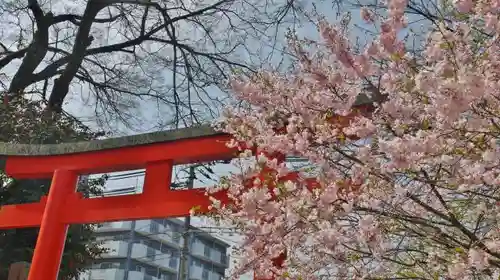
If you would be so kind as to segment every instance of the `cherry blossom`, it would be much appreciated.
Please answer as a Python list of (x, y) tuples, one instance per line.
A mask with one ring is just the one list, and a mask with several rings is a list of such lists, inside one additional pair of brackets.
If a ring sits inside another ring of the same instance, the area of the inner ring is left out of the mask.
[(373, 13), (368, 8), (364, 7), (362, 7), (360, 11), (361, 18), (365, 21), (369, 23), (374, 22), (375, 19)]
[[(349, 39), (348, 29), (323, 20), (318, 23), (321, 41), (309, 43), (290, 36), (290, 48), (298, 59), (295, 69), (286, 73), (264, 71), (253, 77), (233, 77), (232, 88), (236, 98), (248, 106), (229, 106), (216, 127), (234, 136), (231, 146), (242, 148), (242, 158), (254, 157), (241, 172), (224, 179), (212, 192), (225, 189), (233, 201), (229, 204), (214, 203), (215, 215), (237, 226), (242, 232), (245, 240), (237, 272), (253, 270), (260, 276), (295, 279), (497, 279), (500, 272), (500, 197), (497, 190), (500, 185), (499, 139), (500, 135), (500, 64), (499, 1), (454, 0), (455, 12), (469, 15), (455, 17), (449, 22), (439, 22), (430, 30), (422, 54), (416, 55), (406, 48), (406, 43), (397, 35), (407, 26), (404, 13), (408, 1), (389, 0), (387, 18), (379, 18), (366, 8), (361, 9), (362, 18), (370, 24), (378, 25), (381, 34), (359, 51)], [(301, 169), (297, 178), (288, 165), (243, 147), (257, 147), (262, 151), (306, 158), (311, 164), (311, 169)], [(274, 267), (273, 260), (286, 251), (287, 257), (283, 267)]]

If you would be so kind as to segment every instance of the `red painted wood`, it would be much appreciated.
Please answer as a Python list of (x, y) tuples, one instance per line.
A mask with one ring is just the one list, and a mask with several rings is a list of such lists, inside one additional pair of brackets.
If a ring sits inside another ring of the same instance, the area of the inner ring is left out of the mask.
[(0, 229), (11, 229), (16, 228), (35, 227), (39, 227), (41, 223), (42, 217), (46, 203), (46, 198), (45, 201), (34, 203), (30, 203), (15, 205), (2, 205), (0, 208)]
[(168, 191), (169, 193), (172, 178), (173, 166), (173, 160), (168, 160), (166, 161), (156, 162), (147, 164), (145, 174), (143, 190), (143, 196), (148, 197), (152, 200), (165, 197), (165, 199)]
[[(159, 218), (180, 217), (189, 215), (189, 211), (195, 206), (200, 206), (197, 212), (202, 214), (209, 212), (208, 207), (211, 203), (206, 195), (204, 189), (193, 189), (191, 190), (185, 190), (167, 191), (163, 195), (154, 197), (142, 194), (136, 195), (125, 195), (112, 197), (92, 198), (82, 198), (75, 194), (66, 196), (60, 216), (62, 222), (70, 224), (95, 223), (126, 220)], [(40, 226), (43, 211), (45, 206), (45, 202), (27, 204), (2, 206), (0, 210), (0, 229), (5, 229), (31, 227), (35, 227)], [(224, 192), (214, 195), (214, 196), (224, 202), (227, 202), (227, 198)]]
[(230, 159), (236, 156), (235, 150), (228, 148), (225, 143), (230, 139), (228, 135), (217, 135), (217, 136), (194, 139), (189, 139), (163, 143), (109, 150), (85, 153), (65, 155), (49, 156), (26, 156), (8, 157), (6, 164), (5, 172), (10, 176), (16, 178), (50, 178), (55, 170), (60, 169), (77, 171), (80, 174), (101, 173), (137, 169), (144, 168), (147, 163), (161, 161), (171, 160), (175, 164), (182, 164), (215, 160)]
[(28, 280), (57, 279), (66, 237), (68, 225), (61, 221), (61, 216), (64, 212), (64, 203), (68, 195), (75, 191), (78, 175), (72, 171), (62, 170), (57, 170), (54, 175), (49, 192), (49, 194), (43, 214), (35, 251), (29, 273)]
[[(139, 219), (166, 218), (187, 216), (192, 208), (196, 206), (200, 206), (199, 213), (207, 213), (208, 207), (211, 204), (207, 197), (204, 190), (195, 189), (191, 190), (180, 190), (167, 192), (164, 196), (154, 197), (142, 195), (128, 195), (112, 197), (107, 197), (95, 199), (82, 199), (69, 202), (83, 210), (77, 211), (70, 211), (66, 212), (63, 219), (68, 223), (96, 223), (100, 222)], [(223, 193), (219, 197), (223, 199)]]
[[(152, 164), (147, 168), (144, 189), (144, 194), (96, 198), (82, 198), (77, 194), (67, 195), (63, 205), (64, 212), (61, 217), (64, 222), (72, 224), (105, 222), (121, 220), (143, 219), (187, 216), (192, 206), (200, 206), (199, 213), (207, 213), (210, 203), (204, 189), (182, 190), (170, 190), (171, 172), (169, 172), (170, 162)], [(5, 229), (31, 227), (36, 227), (40, 225), (47, 198), (43, 197), (40, 202), (15, 205), (5, 205), (0, 208), (0, 229)], [(298, 173), (294, 172), (279, 179), (283, 182), (289, 180), (295, 181), (299, 179)], [(312, 178), (304, 179), (310, 189), (316, 188), (319, 184)], [(214, 195), (224, 203), (230, 202), (224, 192)]]

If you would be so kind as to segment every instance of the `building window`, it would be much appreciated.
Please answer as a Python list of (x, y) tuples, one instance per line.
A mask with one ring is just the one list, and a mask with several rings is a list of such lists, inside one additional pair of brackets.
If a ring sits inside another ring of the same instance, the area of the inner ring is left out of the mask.
[(111, 241), (114, 240), (113, 236), (98, 236), (97, 238), (96, 236), (96, 241), (101, 242)]
[(140, 265), (136, 265), (134, 271), (136, 271), (140, 272), (145, 273), (146, 269), (146, 268)]
[(155, 260), (157, 254), (155, 249), (151, 247), (148, 247), (147, 250), (147, 254), (146, 258), (151, 260)]
[(150, 231), (153, 233), (158, 233), (159, 231), (159, 224), (155, 221), (151, 221), (150, 226)]
[(225, 248), (219, 245), (214, 244), (214, 250), (216, 250), (222, 254), (224, 254), (225, 250)]
[(191, 242), (193, 246), (196, 247), (203, 246), (203, 244), (199, 239), (195, 238), (194, 240), (193, 238)]
[(161, 253), (167, 255), (171, 255), (172, 253), (172, 249), (171, 251), (168, 247), (164, 246), (162, 245), (164, 244), (160, 244), (161, 247), (160, 248)]
[(101, 263), (100, 266), (101, 269), (108, 269), (112, 268), (112, 263)]
[(173, 257), (171, 259), (170, 257), (169, 263), (169, 267), (173, 268), (177, 268), (177, 258)]
[(202, 272), (202, 279), (204, 280), (208, 280), (209, 272), (208, 270), (204, 269)]
[(162, 280), (174, 280), (174, 275), (173, 275), (169, 273), (160, 273), (159, 277), (157, 278), (160, 278)]
[(126, 239), (125, 235), (116, 235), (112, 237), (112, 240), (115, 241), (124, 241)]
[(206, 244), (204, 247), (204, 256), (210, 258), (210, 249)]
[(101, 269), (106, 269), (119, 268), (119, 263), (104, 262), (99, 265), (100, 270)]
[(146, 246), (147, 247), (152, 247), (152, 242), (150, 240), (144, 239), (139, 239), (141, 240), (136, 240), (137, 245), (138, 244), (142, 244)]
[(202, 267), (202, 265), (200, 261), (196, 259), (193, 259), (191, 263), (192, 265), (198, 267)]
[(98, 263), (92, 263), (92, 265), (90, 267), (93, 269), (100, 269), (100, 264)]

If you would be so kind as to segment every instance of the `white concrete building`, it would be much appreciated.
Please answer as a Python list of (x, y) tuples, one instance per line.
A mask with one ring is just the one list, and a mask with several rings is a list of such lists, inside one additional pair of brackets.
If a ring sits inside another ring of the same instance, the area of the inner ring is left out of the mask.
[[(84, 280), (179, 280), (180, 253), (183, 245), (184, 221), (180, 219), (155, 219), (153, 220), (143, 220), (103, 223), (95, 233), (97, 240), (101, 241), (110, 250), (100, 258), (94, 262), (90, 270), (79, 278)], [(191, 226), (187, 232), (189, 241), (187, 270), (189, 275), (189, 280), (222, 280), (229, 265), (228, 249), (230, 245), (206, 232), (195, 227)], [(104, 195), (113, 195), (130, 193), (130, 190), (120, 189)]]
[[(180, 260), (180, 252), (183, 242), (183, 221), (178, 219), (166, 219), (162, 220), (148, 220), (117, 222), (105, 223), (96, 231), (97, 239), (103, 241), (109, 252), (103, 255), (82, 278), (86, 280), (174, 280), (178, 279)], [(227, 254), (228, 244), (192, 226), (188, 232), (189, 238), (188, 272), (190, 280), (221, 280), (224, 276), (229, 260)]]

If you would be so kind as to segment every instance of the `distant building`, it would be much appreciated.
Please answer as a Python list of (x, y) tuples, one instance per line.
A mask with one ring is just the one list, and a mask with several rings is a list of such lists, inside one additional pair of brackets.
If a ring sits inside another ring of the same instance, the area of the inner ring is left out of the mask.
[[(99, 260), (95, 261), (90, 270), (79, 279), (86, 280), (177, 280), (179, 276), (180, 254), (183, 243), (184, 222), (179, 219), (156, 219), (154, 220), (145, 220), (104, 223), (96, 232), (97, 239), (104, 242), (104, 246), (109, 248), (109, 252), (103, 255)], [(221, 240), (195, 227), (191, 227), (188, 232), (189, 236), (188, 274), (190, 280), (221, 280), (224, 276), (229, 263), (227, 252), (229, 245)], [(128, 190), (119, 190), (113, 194), (127, 194)]]

